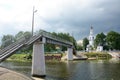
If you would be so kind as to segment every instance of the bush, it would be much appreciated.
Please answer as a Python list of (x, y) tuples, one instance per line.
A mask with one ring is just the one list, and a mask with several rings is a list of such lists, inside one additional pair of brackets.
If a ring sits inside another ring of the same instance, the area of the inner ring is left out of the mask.
[(8, 58), (8, 60), (19, 61), (30, 61), (32, 59), (32, 55), (30, 54), (20, 53), (22, 54), (14, 54)]

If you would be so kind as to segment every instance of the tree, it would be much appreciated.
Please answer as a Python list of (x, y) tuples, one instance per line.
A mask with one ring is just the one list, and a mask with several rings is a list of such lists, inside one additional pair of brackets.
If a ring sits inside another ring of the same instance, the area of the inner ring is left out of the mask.
[(83, 50), (83, 46), (79, 45), (77, 45), (77, 50)]
[[(18, 32), (15, 36), (15, 40), (18, 41), (21, 39), (26, 39), (26, 40), (30, 39), (31, 35), (32, 36), (31, 32), (27, 31), (25, 32), (22, 31)], [(31, 44), (30, 46), (26, 46), (20, 49), (20, 51), (19, 49), (17, 53), (30, 53), (31, 52), (33, 47), (32, 46)]]
[(86, 50), (88, 43), (89, 45), (89, 40), (86, 38), (84, 38), (83, 41), (83, 46), (84, 50)]
[[(70, 36), (69, 33), (58, 33), (58, 37), (62, 38), (63, 39), (72, 43), (73, 43), (74, 49), (77, 49), (77, 43), (73, 36)], [(63, 51), (67, 50), (67, 48), (63, 46), (62, 45), (62, 49)]]
[(98, 33), (94, 41), (95, 48), (99, 45), (104, 46), (106, 42), (106, 36), (103, 32), (99, 34)]
[(14, 41), (14, 36), (10, 35), (5, 35), (2, 37), (2, 40), (1, 43), (2, 41), (1, 48), (3, 48), (13, 43)]
[(26, 39), (30, 39), (31, 35), (32, 36), (31, 32), (26, 31), (26, 33), (25, 31), (23, 35)]
[(24, 36), (24, 32), (22, 31), (18, 32), (15, 36), (15, 39), (16, 41), (20, 39)]
[[(69, 33), (58, 33), (52, 32), (51, 34), (54, 36), (62, 39), (73, 43), (75, 49), (77, 49), (77, 44), (75, 39), (73, 38), (75, 37), (70, 36)], [(51, 44), (47, 44), (44, 46), (46, 46), (45, 50), (48, 51), (52, 51), (56, 50), (56, 45)], [(68, 50), (67, 49), (67, 47), (63, 46), (61, 46), (61, 50), (64, 51)], [(40, 32), (40, 31), (39, 30), (39, 32)]]
[(106, 37), (107, 43), (110, 49), (115, 49), (120, 50), (120, 34), (114, 31), (110, 31), (107, 35)]
[(21, 31), (19, 32), (15, 35), (15, 39), (16, 41), (22, 39), (20, 38), (28, 39), (32, 36), (31, 32), (26, 31), (26, 32)]
[[(70, 37), (69, 33), (58, 33), (57, 36), (62, 39), (68, 41), (70, 41)], [(63, 49), (60, 50), (65, 51), (67, 50), (67, 47), (64, 46), (60, 47)]]

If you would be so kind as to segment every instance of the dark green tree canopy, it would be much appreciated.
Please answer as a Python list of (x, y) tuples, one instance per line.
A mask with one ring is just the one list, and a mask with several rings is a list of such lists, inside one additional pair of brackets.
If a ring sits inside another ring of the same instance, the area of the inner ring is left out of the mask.
[(83, 41), (83, 47), (85, 51), (88, 44), (89, 44), (89, 40), (86, 38), (84, 38)]
[(96, 47), (99, 45), (104, 46), (106, 42), (106, 36), (103, 32), (101, 33), (96, 35), (96, 37), (94, 41), (95, 48)]
[[(75, 37), (70, 36), (69, 33), (58, 33), (52, 32), (51, 34), (57, 37), (61, 37), (59, 38), (69, 41), (73, 43), (75, 49), (77, 49), (77, 44), (75, 39), (73, 38)], [(56, 50), (55, 47), (57, 45), (50, 44), (46, 44), (46, 51), (51, 51)], [(66, 51), (68, 49), (66, 47), (62, 46), (60, 47), (62, 51)], [(50, 48), (50, 46), (51, 46), (51, 47)]]
[(110, 31), (107, 35), (106, 39), (107, 41), (107, 43), (111, 49), (115, 49), (120, 50), (120, 34), (114, 31)]

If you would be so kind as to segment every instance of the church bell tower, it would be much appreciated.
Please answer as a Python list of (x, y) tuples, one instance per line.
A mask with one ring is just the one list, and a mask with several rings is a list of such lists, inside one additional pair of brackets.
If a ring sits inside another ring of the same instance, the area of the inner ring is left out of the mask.
[(90, 29), (89, 40), (89, 45), (93, 47), (94, 47), (94, 39), (93, 32), (93, 28), (92, 25)]

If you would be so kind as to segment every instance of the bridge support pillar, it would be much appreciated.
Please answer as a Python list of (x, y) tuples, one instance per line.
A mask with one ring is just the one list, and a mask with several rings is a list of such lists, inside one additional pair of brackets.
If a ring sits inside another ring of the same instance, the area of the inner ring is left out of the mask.
[(33, 53), (32, 66), (32, 76), (37, 77), (45, 77), (46, 73), (45, 68), (45, 62), (44, 49), (44, 43), (39, 41), (37, 42), (35, 42), (33, 46)]
[(67, 60), (73, 60), (73, 49), (72, 48), (68, 48), (67, 55)]

